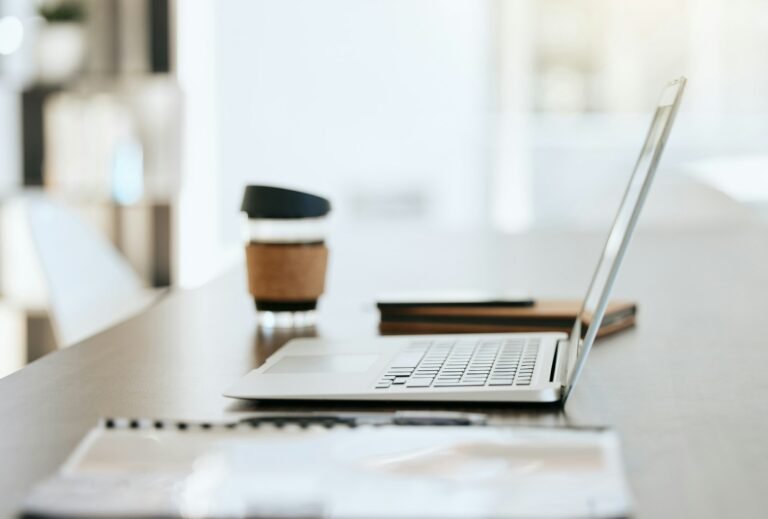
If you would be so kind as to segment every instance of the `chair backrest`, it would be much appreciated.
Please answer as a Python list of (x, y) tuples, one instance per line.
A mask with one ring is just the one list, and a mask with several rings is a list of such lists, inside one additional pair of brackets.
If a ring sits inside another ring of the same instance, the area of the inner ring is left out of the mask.
[(25, 204), (30, 230), (47, 287), (49, 310), (59, 346), (69, 346), (124, 320), (138, 313), (147, 307), (155, 300), (157, 293), (146, 289), (140, 278), (107, 238), (81, 220), (72, 210), (43, 196), (27, 197)]

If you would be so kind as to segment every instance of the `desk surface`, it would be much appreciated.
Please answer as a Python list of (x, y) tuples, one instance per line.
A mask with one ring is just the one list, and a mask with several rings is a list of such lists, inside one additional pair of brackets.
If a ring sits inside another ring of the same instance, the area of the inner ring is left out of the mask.
[[(768, 355), (763, 330), (768, 303), (768, 233), (763, 227), (679, 232), (640, 232), (630, 249), (614, 295), (638, 300), (640, 310), (637, 328), (599, 342), (565, 410), (505, 407), (487, 408), (495, 420), (512, 423), (611, 425), (619, 431), (639, 517), (758, 517), (768, 511), (768, 417), (766, 400)], [(200, 289), (172, 294), (144, 314), (77, 345), (44, 358), (0, 381), (0, 516), (11, 516), (32, 484), (54, 471), (99, 416), (141, 416), (207, 419), (230, 417), (266, 409), (219, 396), (232, 381), (258, 364), (287, 339), (286, 333), (260, 333), (241, 269), (233, 271)], [(318, 335), (337, 336), (374, 335), (377, 316), (371, 300), (382, 291), (446, 288), (519, 288), (537, 296), (579, 296), (584, 290), (603, 237), (589, 234), (548, 234), (505, 236), (376, 231), (364, 234), (346, 233), (331, 243), (332, 256), (327, 295), (322, 301)]]

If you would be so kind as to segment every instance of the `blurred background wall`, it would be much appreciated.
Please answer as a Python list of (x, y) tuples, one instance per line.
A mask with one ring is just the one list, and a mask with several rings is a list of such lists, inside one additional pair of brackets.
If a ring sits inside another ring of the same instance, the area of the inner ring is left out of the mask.
[[(147, 287), (200, 285), (241, 258), (238, 204), (245, 183), (269, 183), (316, 191), (333, 198), (336, 229), (392, 226), (511, 232), (543, 232), (549, 229), (597, 229), (607, 226), (642, 141), (659, 91), (669, 78), (688, 76), (689, 88), (642, 225), (660, 228), (721, 226), (768, 215), (768, 116), (768, 0), (652, 0), (630, 3), (605, 0), (201, 0), (68, 0), (64, 1), (0, 0), (0, 197), (7, 202), (34, 192), (64, 203), (117, 249)], [(44, 316), (47, 306), (46, 283), (31, 280), (34, 262), (14, 257), (15, 245), (0, 237), (0, 291), (9, 316), (19, 309)], [(11, 238), (24, 226), (12, 219), (2, 227)], [(31, 329), (27, 319), (6, 329)]]
[[(667, 225), (719, 223), (720, 213), (712, 207), (726, 194), (763, 209), (766, 196), (763, 156), (768, 129), (768, 68), (762, 62), (762, 51), (768, 48), (768, 2), (757, 0), (682, 0), (624, 3), (605, 0), (491, 0), (472, 2), (453, 0), (330, 0), (322, 2), (290, 0), (209, 2), (204, 7), (179, 4), (181, 32), (186, 15), (205, 28), (205, 38), (180, 38), (179, 55), (187, 54), (197, 76), (210, 78), (210, 88), (187, 103), (207, 106), (210, 148), (191, 152), (207, 155), (216, 173), (218, 229), (211, 229), (210, 249), (225, 249), (237, 242), (236, 208), (243, 184), (251, 182), (279, 183), (318, 190), (334, 197), (338, 220), (376, 225), (416, 224), (456, 228), (492, 227), (512, 231), (538, 227), (593, 227), (606, 225), (636, 155), (659, 91), (667, 80), (685, 74), (691, 85), (664, 162), (665, 188), (646, 224)], [(697, 178), (702, 186), (688, 188), (688, 178)]]

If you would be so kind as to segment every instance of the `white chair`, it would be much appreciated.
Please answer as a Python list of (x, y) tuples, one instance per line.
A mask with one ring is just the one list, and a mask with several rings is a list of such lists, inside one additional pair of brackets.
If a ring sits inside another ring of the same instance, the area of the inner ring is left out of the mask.
[(127, 319), (150, 306), (160, 293), (146, 289), (139, 277), (115, 247), (100, 233), (85, 223), (70, 209), (44, 196), (24, 196), (24, 211), (46, 289), (48, 308), (59, 347), (69, 346)]

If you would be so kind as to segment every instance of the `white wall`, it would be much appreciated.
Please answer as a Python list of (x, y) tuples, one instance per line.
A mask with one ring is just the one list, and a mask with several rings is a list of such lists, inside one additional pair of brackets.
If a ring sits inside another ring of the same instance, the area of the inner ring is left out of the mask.
[[(1, 0), (0, 5), (0, 18), (8, 17), (18, 20), (22, 23), (21, 39), (17, 48), (10, 54), (0, 54), (0, 194), (17, 189), (22, 180), (21, 149), (21, 93), (24, 83), (28, 81), (33, 68), (33, 45), (35, 25), (32, 16), (34, 12), (34, 3), (23, 0)], [(0, 35), (1, 38), (8, 35)]]
[[(197, 14), (193, 28), (179, 22), (179, 56), (186, 56), (188, 76), (179, 72), (187, 97), (186, 130), (195, 137), (187, 142), (184, 194), (193, 188), (181, 218), (189, 242), (197, 245), (182, 255), (206, 269), (220, 253), (238, 245), (238, 206), (245, 183), (269, 183), (316, 191), (333, 198), (336, 220), (374, 226), (380, 223), (456, 227), (492, 226), (512, 232), (537, 227), (606, 227), (637, 155), (658, 94), (667, 80), (684, 73), (690, 83), (654, 189), (662, 192), (664, 178), (689, 171), (691, 162), (724, 156), (765, 156), (767, 69), (761, 60), (767, 37), (761, 20), (768, 15), (768, 3), (755, 0), (712, 1), (656, 0), (626, 7), (609, 0), (564, 3), (558, 0), (202, 0), (176, 3), (179, 10)], [(650, 203), (642, 221), (666, 222), (664, 211), (654, 220)]]
[(237, 240), (234, 218), (245, 183), (275, 183), (313, 190), (332, 196), (340, 219), (390, 219), (411, 218), (425, 223), (469, 226), (485, 219), (484, 203), (487, 173), (487, 114), (490, 108), (491, 78), (489, 16), (486, 2), (411, 0), (302, 0), (262, 1), (239, 0), (217, 3), (217, 102), (221, 168), (221, 225), (226, 241)]
[(20, 117), (20, 109), (17, 92), (2, 84), (0, 79), (0, 193), (9, 192), (21, 183), (21, 148), (20, 133), (21, 128)]
[(457, 0), (231, 0), (223, 2), (202, 0), (176, 3), (178, 73), (185, 100), (183, 162), (177, 226), (176, 268), (181, 286), (199, 285), (239, 256), (239, 208), (243, 187), (249, 183), (276, 184), (318, 192), (332, 198), (336, 223), (393, 223), (472, 227), (487, 221), (489, 114), (493, 107), (492, 61), (489, 0), (466, 2)]

